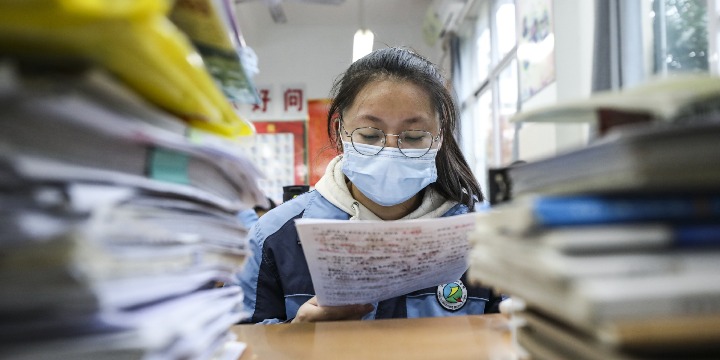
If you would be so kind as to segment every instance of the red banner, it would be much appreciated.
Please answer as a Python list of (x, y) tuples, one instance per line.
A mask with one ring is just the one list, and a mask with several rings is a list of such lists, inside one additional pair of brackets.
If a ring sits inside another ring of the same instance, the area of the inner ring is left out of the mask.
[(313, 187), (325, 172), (327, 165), (331, 159), (339, 154), (330, 143), (327, 133), (327, 116), (331, 99), (316, 99), (308, 101), (308, 152), (309, 174), (309, 184)]

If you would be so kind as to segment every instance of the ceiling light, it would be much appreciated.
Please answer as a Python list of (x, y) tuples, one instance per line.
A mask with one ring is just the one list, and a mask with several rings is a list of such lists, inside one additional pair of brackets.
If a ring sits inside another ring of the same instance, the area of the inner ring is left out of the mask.
[(353, 56), (352, 61), (354, 62), (364, 56), (368, 54), (373, 51), (374, 36), (373, 32), (368, 29), (365, 25), (364, 16), (364, 1), (361, 0), (359, 3), (359, 8), (360, 29), (356, 31), (354, 36), (353, 47)]

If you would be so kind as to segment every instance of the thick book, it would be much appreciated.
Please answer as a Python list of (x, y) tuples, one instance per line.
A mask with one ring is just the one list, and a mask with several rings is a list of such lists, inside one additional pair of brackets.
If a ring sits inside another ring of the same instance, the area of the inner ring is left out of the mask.
[(586, 99), (569, 101), (518, 113), (510, 121), (517, 122), (585, 123), (589, 123), (597, 136), (604, 136), (607, 132), (629, 124), (645, 124), (653, 122), (666, 123), (682, 123), (720, 112), (720, 78), (703, 74), (686, 74), (662, 78), (656, 78), (636, 87), (597, 93)]
[(644, 358), (630, 355), (609, 347), (598, 344), (589, 336), (583, 336), (574, 331), (564, 329), (542, 323), (538, 325), (525, 318), (524, 313), (520, 317), (527, 323), (515, 331), (518, 345), (523, 351), (527, 352), (532, 359), (575, 360), (603, 360), (607, 359), (622, 360), (639, 360)]
[(647, 250), (693, 249), (705, 249), (720, 248), (720, 224), (693, 224), (675, 225), (659, 223), (627, 224), (608, 225), (604, 224), (568, 227), (550, 228), (532, 231), (528, 234), (511, 234), (493, 231), (493, 223), (482, 225), (488, 227), (483, 231), (470, 232), (469, 240), (487, 241), (496, 237), (508, 242), (514, 242), (530, 246), (541, 246), (548, 250), (568, 254), (595, 254), (626, 252), (633, 252)]
[(650, 126), (625, 127), (622, 131), (617, 131), (586, 147), (510, 168), (509, 176), (514, 198), (529, 194), (567, 194), (621, 192), (682, 192), (717, 191), (720, 180), (720, 144), (720, 122), (708, 120), (684, 124), (654, 124)]
[[(665, 273), (696, 273), (711, 272), (720, 273), (720, 247), (666, 248), (657, 248), (603, 249), (592, 251), (568, 251), (562, 248), (552, 247), (530, 240), (499, 235), (485, 234), (479, 239), (477, 233), (470, 233), (468, 237), (474, 247), (473, 252), (483, 252), (491, 255), (508, 266), (514, 267), (516, 271), (533, 272), (547, 281), (563, 282), (593, 277), (658, 275)], [(715, 240), (716, 245), (720, 240)]]
[(497, 207), (487, 215), (487, 225), (500, 232), (521, 233), (539, 229), (588, 226), (594, 225), (647, 224), (655, 223), (674, 224), (720, 224), (720, 195), (709, 194), (580, 194), (578, 195), (546, 195), (528, 196)]
[(720, 334), (720, 316), (695, 316), (691, 315), (677, 318), (659, 317), (642, 321), (620, 321), (610, 326), (604, 326), (590, 333), (577, 329), (552, 317), (532, 309), (528, 309), (517, 315), (525, 325), (517, 330), (518, 342), (528, 351), (537, 355), (548, 353), (556, 355), (542, 358), (593, 359), (655, 359), (659, 357), (666, 358), (708, 359), (720, 356), (720, 344), (716, 341)]
[(584, 265), (582, 261), (578, 261), (572, 266), (560, 264), (548, 266), (548, 261), (521, 264), (532, 257), (514, 257), (510, 254), (494, 251), (493, 247), (475, 245), (470, 255), (469, 279), (502, 289), (504, 293), (520, 297), (530, 305), (538, 308), (577, 327), (592, 330), (605, 323), (623, 320), (644, 320), (659, 316), (718, 315), (720, 311), (714, 304), (720, 303), (720, 285), (717, 281), (718, 268), (716, 264), (718, 255), (712, 254), (707, 255), (699, 254), (697, 258), (690, 255), (677, 261), (671, 256), (631, 256), (615, 260), (611, 257)]
[(643, 224), (598, 225), (578, 227), (551, 229), (539, 232), (536, 236), (523, 238), (527, 240), (536, 242), (541, 245), (565, 253), (592, 253), (649, 250), (689, 249), (700, 248), (720, 248), (720, 224), (697, 224), (673, 225), (658, 223)]

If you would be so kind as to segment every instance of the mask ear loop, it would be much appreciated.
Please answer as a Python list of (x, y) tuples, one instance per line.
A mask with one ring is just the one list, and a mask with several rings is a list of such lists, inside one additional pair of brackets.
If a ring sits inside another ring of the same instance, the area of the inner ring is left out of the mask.
[(343, 147), (342, 143), (343, 139), (342, 128), (342, 117), (343, 116), (339, 115), (334, 119), (334, 125), (337, 138), (336, 143), (335, 141), (336, 150), (338, 154), (342, 154), (343, 152)]
[[(436, 149), (439, 151), (442, 145), (442, 144), (444, 137), (444, 133), (442, 127), (442, 122), (440, 118), (441, 117), (438, 117), (439, 125), (437, 140), (438, 145)], [(435, 140), (435, 138), (432, 139)]]
[[(438, 143), (436, 144), (438, 144), (436, 148), (439, 151), (442, 145), (443, 139), (444, 139), (443, 134), (441, 129), (439, 135), (435, 138), (433, 138), (433, 141)], [(435, 140), (436, 139), (438, 140)]]

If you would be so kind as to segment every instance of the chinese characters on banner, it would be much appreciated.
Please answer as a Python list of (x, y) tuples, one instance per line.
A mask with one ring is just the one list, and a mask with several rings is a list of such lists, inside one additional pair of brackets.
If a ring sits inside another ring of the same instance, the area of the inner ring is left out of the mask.
[(263, 89), (258, 89), (258, 93), (260, 101), (260, 104), (254, 104), (252, 108), (252, 112), (255, 113), (257, 112), (265, 115), (268, 111), (268, 104), (271, 99), (270, 95), (271, 91), (269, 88), (261, 88)]
[(283, 113), (289, 113), (296, 112), (301, 113), (306, 110), (304, 104), (304, 91), (298, 87), (292, 88), (288, 87), (288, 88), (283, 89), (282, 93), (283, 103)]
[(257, 87), (260, 102), (258, 104), (250, 105), (241, 109), (244, 115), (252, 121), (261, 120), (281, 121), (284, 120), (306, 120), (308, 116), (307, 101), (305, 87), (304, 85), (283, 85), (279, 86), (267, 85), (262, 85)]

